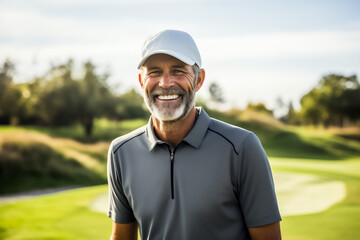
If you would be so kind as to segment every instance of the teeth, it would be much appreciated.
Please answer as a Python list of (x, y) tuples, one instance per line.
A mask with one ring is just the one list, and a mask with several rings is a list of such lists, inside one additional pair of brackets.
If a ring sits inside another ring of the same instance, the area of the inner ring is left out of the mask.
[(178, 95), (158, 95), (158, 97), (157, 95), (158, 99), (163, 100), (173, 100), (178, 98), (180, 96)]

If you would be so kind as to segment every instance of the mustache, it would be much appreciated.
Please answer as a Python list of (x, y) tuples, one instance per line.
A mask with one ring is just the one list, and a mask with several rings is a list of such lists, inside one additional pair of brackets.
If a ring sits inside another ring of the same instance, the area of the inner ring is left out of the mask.
[(165, 89), (160, 87), (156, 87), (156, 88), (152, 90), (150, 94), (151, 96), (164, 95), (184, 95), (187, 93), (184, 90), (180, 89), (173, 88), (169, 88)]

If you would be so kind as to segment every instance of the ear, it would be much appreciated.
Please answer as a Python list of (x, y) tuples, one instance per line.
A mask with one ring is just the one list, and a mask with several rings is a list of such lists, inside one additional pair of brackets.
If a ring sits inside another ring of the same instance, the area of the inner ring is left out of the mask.
[(141, 73), (138, 74), (139, 82), (142, 89), (143, 87), (143, 85)]
[(203, 84), (205, 79), (205, 70), (203, 69), (201, 69), (197, 79), (196, 82), (197, 80), (196, 85), (196, 92), (199, 91)]

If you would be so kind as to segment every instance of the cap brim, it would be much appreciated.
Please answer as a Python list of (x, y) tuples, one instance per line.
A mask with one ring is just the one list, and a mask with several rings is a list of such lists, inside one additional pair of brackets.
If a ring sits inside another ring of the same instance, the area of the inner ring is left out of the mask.
[(148, 59), (150, 57), (157, 54), (164, 54), (169, 55), (176, 58), (181, 61), (191, 66), (195, 64), (195, 61), (184, 55), (178, 52), (173, 51), (169, 50), (158, 50), (151, 52), (145, 55), (140, 62), (138, 66), (138, 69), (140, 69), (145, 63)]

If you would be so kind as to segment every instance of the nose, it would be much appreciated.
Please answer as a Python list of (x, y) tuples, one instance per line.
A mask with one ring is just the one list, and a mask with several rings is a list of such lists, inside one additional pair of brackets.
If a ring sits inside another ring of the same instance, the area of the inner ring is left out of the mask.
[(163, 88), (169, 88), (173, 86), (174, 85), (173, 80), (171, 74), (167, 73), (163, 73), (159, 82), (159, 86)]

